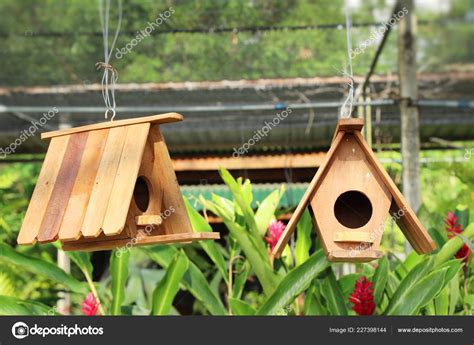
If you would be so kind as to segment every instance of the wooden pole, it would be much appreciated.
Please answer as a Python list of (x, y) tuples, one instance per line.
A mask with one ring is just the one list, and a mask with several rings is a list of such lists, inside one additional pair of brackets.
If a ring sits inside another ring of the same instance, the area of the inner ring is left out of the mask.
[[(398, 27), (399, 61), (400, 101), (401, 125), (401, 147), (403, 170), (402, 174), (403, 180), (403, 193), (413, 210), (417, 212), (421, 204), (420, 171), (419, 157), (420, 147), (419, 124), (419, 113), (418, 109), (413, 102), (417, 100), (418, 94), (417, 80), (416, 75), (417, 71), (416, 56), (416, 42), (417, 20), (415, 13), (414, 0), (401, 0), (400, 3), (402, 10), (406, 8), (406, 13), (403, 18), (399, 21)], [(405, 249), (406, 252), (410, 250), (410, 246), (407, 241)]]

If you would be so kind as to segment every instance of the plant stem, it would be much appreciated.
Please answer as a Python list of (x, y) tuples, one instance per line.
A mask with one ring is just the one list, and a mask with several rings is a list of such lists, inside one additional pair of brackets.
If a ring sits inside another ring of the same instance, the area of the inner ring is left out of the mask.
[(98, 304), (99, 311), (101, 315), (105, 315), (105, 313), (102, 305), (100, 301), (99, 296), (96, 289), (94, 284), (87, 270), (84, 270), (83, 273), (86, 279), (92, 293), (94, 297)]

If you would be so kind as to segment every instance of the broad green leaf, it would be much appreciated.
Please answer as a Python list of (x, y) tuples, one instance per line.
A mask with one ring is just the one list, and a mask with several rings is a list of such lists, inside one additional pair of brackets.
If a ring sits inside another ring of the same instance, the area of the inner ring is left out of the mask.
[(230, 297), (229, 302), (232, 312), (233, 315), (254, 315), (256, 311), (251, 305), (246, 302), (239, 299), (231, 298)]
[[(218, 296), (212, 290), (204, 275), (194, 263), (190, 261), (188, 270), (180, 283), (199, 301), (203, 304), (210, 314), (215, 315), (226, 315), (227, 312)], [(156, 245), (158, 246), (144, 247), (140, 247), (139, 249), (146, 253), (150, 258), (161, 266), (165, 268), (169, 267), (173, 258), (179, 251), (175, 247), (164, 245)]]
[[(435, 256), (435, 261), (436, 267), (447, 261), (453, 258), (453, 257), (459, 250), (464, 245), (464, 241), (459, 237), (456, 236), (447, 241), (445, 244)], [(462, 232), (462, 236), (468, 239), (474, 239), (474, 223), (470, 223), (470, 225)]]
[(449, 315), (453, 315), (455, 311), (457, 303), (458, 303), (460, 296), (460, 294), (459, 275), (455, 275), (451, 281), (449, 283), (450, 294), (449, 305)]
[(379, 260), (377, 268), (373, 277), (374, 291), (374, 301), (377, 306), (379, 306), (382, 300), (383, 294), (385, 290), (386, 285), (389, 273), (389, 263), (387, 258), (383, 256), (383, 258)]
[[(422, 307), (435, 298), (440, 292), (442, 290), (448, 268), (443, 268), (426, 275), (415, 283), (412, 287), (403, 294), (403, 300), (401, 303), (389, 304), (385, 315), (415, 315), (419, 310)], [(404, 284), (402, 283), (400, 287)]]
[(64, 285), (73, 292), (83, 294), (87, 294), (88, 290), (87, 286), (70, 275), (52, 263), (17, 252), (12, 248), (6, 244), (0, 242), (0, 261), (1, 261), (18, 266), (25, 270), (35, 274), (42, 275), (57, 283)]
[(255, 214), (255, 220), (261, 236), (264, 236), (272, 219), (274, 218), (275, 212), (277, 209), (281, 199), (285, 191), (285, 187), (283, 184), (280, 189), (281, 190), (276, 190), (269, 194), (262, 202), (259, 206)]
[[(232, 220), (225, 217), (225, 213), (222, 212), (222, 207), (216, 203), (206, 200), (205, 205), (209, 210), (223, 218), (223, 221), (232, 236), (236, 239), (250, 263), (266, 295), (268, 296), (273, 292), (279, 281), (278, 276), (274, 273), (269, 261), (266, 248), (264, 247), (256, 247), (251, 235), (250, 233), (237, 223)], [(258, 240), (263, 246), (263, 240), (259, 238)]]
[(280, 283), (274, 292), (266, 301), (257, 312), (257, 315), (274, 315), (279, 313), (300, 294), (305, 290), (316, 276), (329, 266), (323, 251), (321, 250), (312, 255), (306, 262), (290, 271), (284, 279)]
[(12, 296), (6, 296), (0, 295), (0, 315), (52, 315), (57, 314), (54, 312), (55, 308), (36, 302), (24, 301)]
[(180, 283), (189, 266), (189, 260), (183, 251), (180, 251), (175, 257), (168, 267), (165, 275), (161, 281), (158, 284), (153, 294), (152, 315), (168, 315), (177, 292), (179, 291)]
[(14, 296), (16, 295), (16, 291), (14, 283), (14, 276), (7, 271), (3, 270), (0, 273), (0, 295), (7, 296)]
[(434, 266), (434, 260), (430, 257), (417, 265), (411, 270), (401, 282), (391, 299), (390, 302), (385, 311), (385, 314), (390, 315), (396, 315), (396, 312), (402, 309), (408, 295), (415, 285), (422, 279), (430, 272), (431, 272)]
[(234, 280), (232, 290), (232, 297), (235, 299), (240, 299), (245, 286), (245, 284), (247, 280), (251, 270), (251, 266), (246, 259), (244, 263), (243, 262), (244, 267), (242, 268), (237, 268), (236, 267), (237, 271), (234, 275)]
[(127, 281), (128, 277), (128, 265), (130, 254), (129, 249), (124, 251), (113, 251), (111, 255), (110, 264), (110, 271), (112, 280), (111, 284), (112, 300), (110, 311), (110, 315), (121, 315), (121, 307), (123, 303), (125, 295), (125, 285)]
[(386, 287), (387, 297), (388, 295), (389, 299), (392, 299), (400, 284), (400, 282), (393, 272), (390, 272), (387, 280)]
[(71, 259), (81, 270), (84, 274), (84, 275), (88, 274), (90, 279), (92, 279), (93, 269), (92, 262), (91, 264), (90, 258), (90, 254), (89, 252), (67, 251), (66, 252), (66, 253)]
[(462, 229), (465, 229), (469, 224), (469, 209), (467, 205), (458, 205), (454, 213), (458, 218), (457, 223), (460, 224)]
[(414, 251), (412, 251), (406, 258), (403, 263), (401, 263), (396, 267), (395, 272), (397, 276), (401, 279), (405, 278), (408, 273), (417, 265), (423, 260), (423, 256), (422, 256), (418, 254)]
[[(220, 272), (224, 280), (227, 282), (227, 272), (226, 263), (224, 257), (221, 252), (217, 243), (213, 241), (199, 241), (199, 244), (210, 258), (216, 266), (216, 267)], [(212, 228), (200, 214), (191, 206), (186, 198), (184, 198), (185, 206), (191, 222), (194, 232), (211, 232), (214, 230)]]
[(348, 313), (346, 301), (332, 269), (328, 269), (328, 274), (323, 280), (321, 284), (321, 293), (325, 299), (327, 308), (331, 315), (347, 315)]
[(304, 315), (308, 316), (313, 315), (327, 315), (327, 311), (316, 294), (316, 290), (315, 292), (316, 287), (313, 285), (306, 291), (305, 295), (304, 306)]
[(298, 222), (296, 232), (297, 234), (295, 248), (295, 256), (296, 266), (299, 266), (309, 258), (309, 253), (311, 246), (311, 233), (313, 229), (313, 225), (311, 216), (307, 208)]
[(349, 295), (353, 292), (355, 286), (355, 282), (362, 276), (359, 274), (353, 273), (355, 274), (348, 274), (341, 277), (338, 281), (338, 283), (341, 288), (344, 298), (347, 301), (349, 299)]
[(435, 315), (449, 315), (449, 293), (450, 289), (449, 285), (443, 289), (435, 299), (434, 301), (435, 307), (436, 312)]

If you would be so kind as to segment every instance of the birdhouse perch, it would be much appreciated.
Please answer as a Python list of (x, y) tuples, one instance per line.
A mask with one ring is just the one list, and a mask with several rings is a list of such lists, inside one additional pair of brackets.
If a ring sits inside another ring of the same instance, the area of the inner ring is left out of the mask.
[(17, 240), (20, 245), (30, 245), (36, 242), (45, 243), (60, 240), (65, 250), (107, 250), (132, 244), (137, 245), (182, 242), (219, 238), (219, 234), (211, 232), (193, 232), (167, 148), (158, 125), (183, 120), (177, 112), (147, 117), (103, 123), (45, 133), (41, 137), (52, 139)]
[(363, 119), (341, 119), (338, 123), (331, 147), (288, 224), (273, 252), (274, 257), (280, 256), (307, 205), (311, 206), (314, 223), (329, 261), (354, 262), (365, 262), (380, 258), (382, 254), (379, 247), (389, 212), (413, 247), (419, 253), (427, 253), (433, 251), (436, 246), (388, 174), (381, 165), (360, 132), (364, 124)]

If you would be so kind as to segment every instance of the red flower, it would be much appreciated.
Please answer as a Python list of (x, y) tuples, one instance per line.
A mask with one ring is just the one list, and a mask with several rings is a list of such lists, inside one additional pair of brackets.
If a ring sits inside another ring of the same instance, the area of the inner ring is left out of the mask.
[(373, 298), (373, 293), (374, 291), (372, 287), (373, 283), (367, 280), (366, 276), (362, 276), (355, 284), (354, 291), (350, 294), (349, 300), (353, 305), (353, 310), (359, 315), (372, 315), (376, 307)]
[(82, 305), (83, 306), (82, 311), (85, 315), (89, 316), (93, 316), (97, 314), (98, 309), (99, 305), (92, 292), (87, 295), (87, 296), (85, 300)]
[[(448, 238), (452, 238), (458, 234), (460, 234), (465, 230), (461, 228), (461, 225), (457, 223), (458, 219), (458, 217), (452, 212), (448, 212), (448, 214), (445, 220), (446, 228), (447, 233), (448, 231)], [(471, 253), (471, 252), (467, 245), (465, 243), (462, 248), (454, 255), (458, 259), (463, 259), (464, 262), (467, 262)]]
[(284, 223), (280, 221), (273, 220), (270, 225), (268, 229), (268, 232), (270, 236), (265, 237), (265, 241), (270, 245), (270, 249), (273, 251), (274, 248), (278, 242), (282, 234), (286, 227)]

